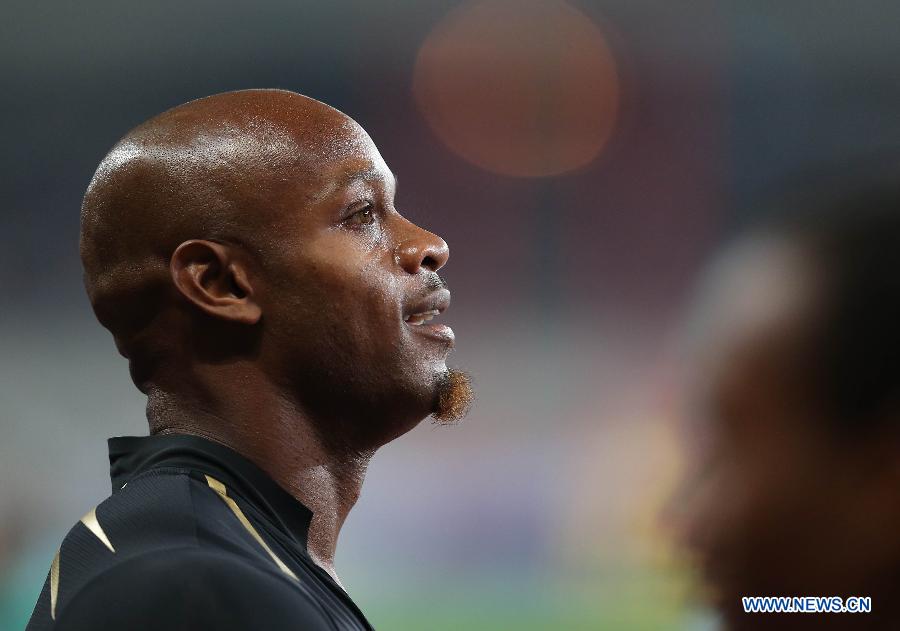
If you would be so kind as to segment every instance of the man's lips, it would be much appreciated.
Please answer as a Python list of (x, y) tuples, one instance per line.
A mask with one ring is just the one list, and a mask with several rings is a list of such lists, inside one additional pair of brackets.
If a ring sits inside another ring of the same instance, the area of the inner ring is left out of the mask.
[(450, 303), (450, 292), (446, 289), (440, 289), (408, 305), (404, 310), (403, 317), (404, 321), (413, 326), (418, 326), (440, 314), (448, 308)]
[(455, 337), (451, 328), (443, 324), (426, 324), (431, 320), (442, 313), (450, 306), (450, 292), (446, 289), (440, 289), (411, 304), (404, 310), (403, 321), (417, 332), (443, 341), (452, 343)]

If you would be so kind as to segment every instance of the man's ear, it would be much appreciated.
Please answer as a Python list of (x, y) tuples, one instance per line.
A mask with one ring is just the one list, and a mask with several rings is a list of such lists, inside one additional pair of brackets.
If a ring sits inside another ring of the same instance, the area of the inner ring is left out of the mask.
[(223, 320), (245, 324), (256, 324), (261, 316), (261, 308), (254, 299), (254, 294), (244, 262), (241, 258), (234, 256), (234, 252), (230, 246), (206, 240), (189, 240), (180, 244), (170, 259), (170, 273), (175, 286), (185, 298), (210, 316)]

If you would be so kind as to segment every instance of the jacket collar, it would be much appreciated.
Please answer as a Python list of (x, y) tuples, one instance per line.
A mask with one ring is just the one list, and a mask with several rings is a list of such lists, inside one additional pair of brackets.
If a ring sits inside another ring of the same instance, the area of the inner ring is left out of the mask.
[(232, 492), (253, 504), (266, 515), (287, 535), (296, 541), (306, 550), (309, 527), (313, 513), (298, 501), (255, 464), (230, 448), (205, 438), (182, 434), (168, 434), (143, 437), (116, 437), (108, 439), (111, 479), (113, 491), (120, 489), (128, 480), (150, 469), (165, 468), (177, 468), (195, 470), (219, 479)]

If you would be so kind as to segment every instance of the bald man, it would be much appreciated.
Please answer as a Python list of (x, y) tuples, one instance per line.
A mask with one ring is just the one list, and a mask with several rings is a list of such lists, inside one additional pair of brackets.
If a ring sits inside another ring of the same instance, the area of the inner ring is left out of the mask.
[(89, 511), (69, 532), (56, 555), (27, 629), (370, 629), (370, 625), (342, 587), (333, 563), (339, 531), (360, 493), (367, 465), (376, 450), (431, 415), (445, 423), (463, 417), (472, 398), (466, 375), (445, 365), (455, 337), (448, 326), (430, 321), (447, 309), (451, 295), (437, 272), (448, 260), (445, 241), (403, 218), (394, 206), (396, 180), (368, 135), (354, 120), (321, 102), (287, 91), (253, 90), (214, 95), (172, 109), (131, 130), (100, 163), (82, 205), (81, 251), (86, 289), (98, 320), (111, 332), (137, 386), (146, 396), (150, 436), (109, 439), (113, 495)]

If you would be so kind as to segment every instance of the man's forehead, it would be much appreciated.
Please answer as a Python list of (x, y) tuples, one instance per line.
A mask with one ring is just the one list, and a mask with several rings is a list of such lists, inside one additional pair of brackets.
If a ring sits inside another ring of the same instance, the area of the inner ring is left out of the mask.
[(393, 189), (396, 185), (396, 178), (378, 151), (372, 146), (372, 151), (356, 153), (322, 164), (317, 173), (318, 187), (314, 194), (316, 198), (322, 198), (354, 185), (370, 183), (382, 185), (389, 189)]
[(709, 276), (700, 307), (695, 315), (698, 319), (695, 336), (707, 341), (717, 341), (722, 337), (768, 328), (778, 323), (792, 320), (807, 312), (807, 308), (816, 295), (814, 277), (807, 258), (799, 248), (787, 242), (774, 239), (757, 239), (748, 241), (732, 249), (719, 263)]
[[(306, 189), (306, 195), (313, 199), (321, 199), (357, 182), (379, 182), (391, 187), (395, 185), (395, 178), (371, 138), (355, 121), (338, 113), (340, 117), (315, 125), (309, 125), (307, 121), (295, 121), (285, 120), (256, 125), (256, 129), (277, 128), (280, 133), (269, 132), (268, 137), (290, 137), (290, 143), (277, 143), (277, 151), (281, 157), (277, 162), (282, 161), (294, 173), (286, 177), (298, 179)], [(266, 148), (276, 150), (276, 144), (266, 141)]]
[(804, 333), (811, 325), (817, 297), (817, 287), (807, 261), (798, 249), (785, 242), (758, 240), (748, 241), (733, 249), (722, 259), (707, 279), (707, 285), (689, 323), (686, 344), (687, 358), (695, 375), (694, 386), (705, 391), (731, 368), (748, 366), (747, 360), (759, 361), (781, 360), (785, 353), (791, 353), (803, 345)]

